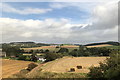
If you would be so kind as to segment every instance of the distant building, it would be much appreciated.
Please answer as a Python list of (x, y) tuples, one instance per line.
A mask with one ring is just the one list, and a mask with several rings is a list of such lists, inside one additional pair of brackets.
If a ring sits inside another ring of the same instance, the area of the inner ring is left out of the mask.
[(38, 58), (38, 60), (43, 62), (47, 59), (42, 58)]

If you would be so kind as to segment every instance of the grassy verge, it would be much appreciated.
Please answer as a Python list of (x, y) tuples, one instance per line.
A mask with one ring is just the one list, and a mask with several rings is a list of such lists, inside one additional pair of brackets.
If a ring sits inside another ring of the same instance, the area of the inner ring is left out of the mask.
[(61, 73), (47, 72), (36, 72), (38, 73), (33, 74), (35, 73), (31, 74), (29, 74), (29, 73), (25, 75), (24, 76), (22, 72), (22, 74), (18, 73), (20, 74), (15, 74), (11, 77), (14, 78), (88, 78), (87, 75), (87, 73)]

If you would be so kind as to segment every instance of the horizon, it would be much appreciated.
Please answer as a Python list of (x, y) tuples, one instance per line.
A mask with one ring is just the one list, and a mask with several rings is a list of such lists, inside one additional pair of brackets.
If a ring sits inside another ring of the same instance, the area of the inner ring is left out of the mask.
[[(112, 42), (118, 42), (119, 44), (119, 41), (106, 41), (94, 42), (84, 44), (78, 43), (49, 43), (41, 42), (29, 41), (23, 41), (24, 42), (32, 42), (38, 44), (38, 43), (45, 44), (69, 44), (74, 45), (75, 44), (84, 45), (97, 43), (101, 43)], [(12, 42), (0, 43), (0, 44), (4, 44), (17, 43), (21, 43), (22, 41), (17, 41), (19, 42)]]
[(2, 2), (0, 5), (2, 8), (2, 16), (0, 19), (0, 23), (2, 26), (2, 39), (1, 43), (18, 42), (30, 41), (34, 41), (38, 43), (49, 43), (62, 44), (60, 43), (69, 44), (67, 43), (74, 44), (84, 44), (100, 42), (111, 41), (117, 41), (118, 43), (118, 11), (117, 2)]

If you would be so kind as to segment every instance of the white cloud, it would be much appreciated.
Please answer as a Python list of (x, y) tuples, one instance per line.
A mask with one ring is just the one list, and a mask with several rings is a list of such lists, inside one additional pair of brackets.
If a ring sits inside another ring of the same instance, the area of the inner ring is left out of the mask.
[(27, 20), (12, 19), (10, 18), (0, 18), (0, 23), (3, 28), (2, 31), (3, 31), (2, 33), (4, 37), (3, 36), (3, 41), (6, 41), (11, 39), (12, 40), (18, 40), (22, 39), (21, 40), (24, 38), (25, 39), (32, 39), (37, 40), (35, 39), (39, 37), (40, 41), (41, 40), (45, 38), (47, 40), (51, 40), (49, 39), (54, 40), (55, 38), (59, 39), (57, 38), (62, 39), (68, 39), (71, 34), (72, 30), (71, 28), (77, 26), (75, 27), (79, 26), (78, 27), (80, 26), (81, 28), (81, 25), (84, 26), (82, 25), (86, 25), (86, 24), (70, 24), (70, 21), (66, 19), (62, 18), (61, 19), (57, 21), (54, 19), (38, 20), (31, 20), (33, 19)]
[(24, 15), (31, 14), (41, 14), (46, 13), (52, 11), (52, 9), (50, 8), (43, 9), (41, 8), (30, 8), (18, 9), (9, 5), (5, 3), (4, 3), (1, 5), (3, 12), (15, 13)]
[(54, 19), (36, 20), (31, 19), (27, 20), (24, 20), (8, 18), (0, 18), (0, 23), (3, 28), (2, 31), (3, 38), (3, 42), (16, 41), (26, 41), (30, 40), (40, 42), (58, 43), (86, 43), (102, 41), (112, 40), (117, 41), (118, 39), (118, 26), (117, 22), (118, 18), (117, 13), (117, 3), (104, 3), (106, 4), (101, 4), (97, 6), (96, 7), (93, 12), (93, 15), (91, 19), (90, 19), (92, 23), (90, 24), (71, 24), (71, 21), (67, 19), (63, 18), (59, 19)]
[(99, 5), (94, 9), (92, 19), (91, 19), (93, 23), (93, 25), (92, 25), (94, 29), (107, 29), (112, 28), (118, 25), (118, 3), (114, 2), (108, 2), (110, 3), (106, 3)]
[(27, 38), (32, 37), (32, 33), (30, 32), (26, 32), (20, 35), (21, 36)]

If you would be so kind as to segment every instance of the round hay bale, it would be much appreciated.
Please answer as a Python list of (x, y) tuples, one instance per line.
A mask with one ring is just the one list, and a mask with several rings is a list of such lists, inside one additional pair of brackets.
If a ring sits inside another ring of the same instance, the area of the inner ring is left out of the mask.
[(70, 72), (75, 72), (75, 68), (70, 68)]
[(79, 69), (82, 69), (82, 66), (78, 66), (80, 65), (76, 66), (78, 70)]

